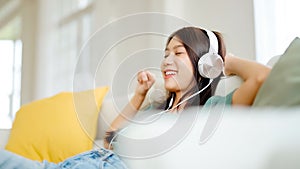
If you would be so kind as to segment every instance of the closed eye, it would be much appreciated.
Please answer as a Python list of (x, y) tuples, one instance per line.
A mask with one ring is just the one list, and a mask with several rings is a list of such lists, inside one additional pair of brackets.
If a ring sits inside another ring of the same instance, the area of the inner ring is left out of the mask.
[(176, 52), (175, 55), (179, 55), (186, 54), (184, 52)]

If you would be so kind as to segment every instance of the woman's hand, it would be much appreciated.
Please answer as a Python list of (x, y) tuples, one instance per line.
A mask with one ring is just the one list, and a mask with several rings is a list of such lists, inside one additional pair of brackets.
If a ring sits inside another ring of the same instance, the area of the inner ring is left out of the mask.
[(115, 140), (115, 137), (116, 131), (109, 129), (110, 130), (106, 131), (104, 138), (104, 148), (112, 150), (113, 148), (111, 143)]
[(136, 94), (143, 96), (145, 96), (150, 88), (151, 88), (155, 81), (154, 75), (148, 71), (143, 71), (139, 72), (137, 76), (137, 80), (138, 82), (137, 87), (135, 93), (136, 91)]

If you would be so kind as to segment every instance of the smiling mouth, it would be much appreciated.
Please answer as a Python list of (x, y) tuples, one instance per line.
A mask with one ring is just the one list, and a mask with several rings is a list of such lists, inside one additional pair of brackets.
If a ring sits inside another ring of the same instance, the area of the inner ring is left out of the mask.
[(178, 71), (171, 70), (167, 70), (165, 71), (164, 72), (164, 78), (166, 79), (170, 78), (178, 73), (176, 72)]

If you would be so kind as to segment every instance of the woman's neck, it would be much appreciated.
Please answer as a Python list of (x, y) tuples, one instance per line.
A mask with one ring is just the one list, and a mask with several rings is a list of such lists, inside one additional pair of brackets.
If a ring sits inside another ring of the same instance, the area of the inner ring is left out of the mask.
[(196, 84), (192, 84), (185, 90), (180, 90), (175, 92), (175, 98), (173, 98), (174, 100), (173, 99), (172, 109), (176, 108), (176, 107), (179, 103), (180, 105), (181, 106), (177, 107), (179, 110), (184, 108), (187, 102), (181, 103), (179, 102), (183, 101), (183, 100), (191, 95), (191, 93), (187, 94), (194, 86)]
[(176, 112), (178, 110), (183, 108), (184, 107), (186, 103), (183, 103), (178, 106), (178, 105), (180, 102), (181, 100), (182, 102), (182, 95), (183, 97), (185, 93), (184, 93), (180, 91), (181, 92), (175, 92), (175, 97), (174, 95), (172, 107), (171, 109)]

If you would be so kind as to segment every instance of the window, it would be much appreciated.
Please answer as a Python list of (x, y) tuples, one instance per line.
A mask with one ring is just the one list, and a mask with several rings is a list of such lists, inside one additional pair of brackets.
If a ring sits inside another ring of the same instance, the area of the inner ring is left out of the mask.
[(300, 36), (300, 23), (297, 22), (299, 15), (298, 8), (300, 5), (300, 1), (296, 0), (275, 0), (271, 1), (267, 0), (254, 0), (255, 23), (257, 60), (262, 63), (266, 63), (272, 56), (279, 55), (283, 53), (289, 44), (296, 36)]
[(10, 128), (15, 115), (15, 112), (19, 109), (20, 105), (20, 100), (21, 78), (21, 70), (22, 42), (19, 40), (0, 40), (0, 49), (1, 53), (0, 58), (0, 77), (3, 79), (1, 84), (0, 93), (0, 109), (1, 107), (0, 120), (1, 118), (0, 128)]
[(16, 112), (17, 112), (20, 107), (21, 97), (21, 73), (22, 51), (22, 41), (20, 40), (21, 26), (20, 8), (21, 2), (20, 0), (7, 0), (0, 2), (0, 75), (1, 79), (0, 98), (0, 129), (5, 128), (10, 128)]
[[(80, 50), (91, 34), (92, 22), (93, 0), (75, 0), (62, 1), (58, 0), (57, 3), (59, 11), (58, 16), (58, 21), (57, 40), (58, 42), (56, 48), (57, 48), (55, 56), (57, 56), (56, 63), (56, 69), (53, 73), (56, 80), (61, 85), (54, 89), (56, 91), (73, 90), (73, 86), (74, 70), (76, 66), (85, 69), (89, 66), (88, 59), (86, 63), (77, 63), (78, 57)], [(59, 75), (64, 74), (64, 77)]]

